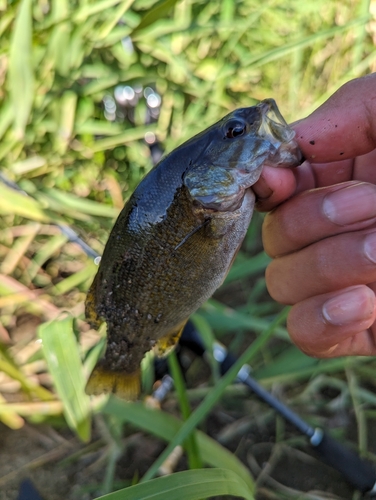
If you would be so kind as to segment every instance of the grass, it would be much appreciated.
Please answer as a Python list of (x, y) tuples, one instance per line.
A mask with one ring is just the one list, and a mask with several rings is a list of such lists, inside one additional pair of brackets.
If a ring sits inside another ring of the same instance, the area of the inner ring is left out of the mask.
[[(249, 397), (231, 385), (236, 368), (220, 379), (215, 361), (211, 360), (207, 380), (202, 378), (197, 360), (192, 363), (184, 383), (173, 357), (170, 361), (177, 391), (169, 399), (178, 402), (182, 420), (157, 410), (153, 415), (141, 403), (129, 404), (98, 398), (91, 401), (82, 393), (85, 381), (104, 345), (104, 333), (89, 330), (82, 313), (85, 294), (97, 269), (95, 263), (60, 227), (69, 227), (100, 256), (113, 223), (126, 198), (154, 163), (144, 134), (155, 134), (166, 152), (237, 107), (248, 106), (260, 99), (274, 96), (287, 120), (295, 120), (312, 111), (346, 80), (376, 70), (374, 2), (321, 0), (308, 2), (275, 0), (259, 1), (141, 0), (51, 0), (0, 1), (0, 156), (2, 176), (22, 191), (17, 191), (0, 181), (0, 421), (17, 432), (27, 421), (68, 426), (84, 441), (89, 441), (93, 417), (103, 436), (103, 485), (93, 485), (92, 498), (105, 493), (107, 498), (121, 498), (122, 493), (115, 493), (116, 464), (127, 446), (122, 440), (124, 424), (128, 440), (142, 430), (168, 443), (164, 452), (149, 466), (143, 480), (155, 477), (161, 463), (178, 444), (184, 447), (191, 471), (131, 486), (127, 494), (145, 495), (148, 483), (157, 496), (171, 495), (175, 484), (186, 484), (186, 498), (224, 494), (251, 496), (256, 484), (250, 471), (233, 455), (203, 432), (222, 400), (222, 411), (232, 416), (233, 427), (222, 424), (231, 435), (250, 412), (243, 408), (233, 417), (227, 399), (246, 406)], [(218, 337), (245, 362), (251, 358), (255, 376), (269, 387), (279, 388), (299, 412), (316, 425), (344, 412), (355, 416), (359, 451), (374, 462), (376, 457), (367, 447), (375, 419), (374, 385), (376, 365), (371, 357), (321, 361), (308, 358), (291, 345), (283, 323), (278, 323), (282, 309), (267, 296), (263, 274), (268, 261), (260, 245), (261, 215), (255, 214), (244, 245), (221, 290), (194, 317), (208, 346)], [(147, 87), (162, 97), (158, 112), (153, 118), (143, 92)], [(275, 446), (286, 443), (294, 453), (300, 445), (289, 444), (290, 434), (278, 423)], [(258, 481), (258, 491), (281, 492), (278, 484)], [(127, 87), (136, 93), (127, 104), (115, 97)], [(254, 418), (270, 419), (267, 409), (258, 405)], [(150, 362), (145, 364), (146, 387), (153, 383)], [(206, 491), (196, 488), (198, 477)], [(216, 468), (201, 471), (202, 465)], [(237, 489), (235, 477), (242, 477)], [(225, 483), (234, 484), (230, 492)]]

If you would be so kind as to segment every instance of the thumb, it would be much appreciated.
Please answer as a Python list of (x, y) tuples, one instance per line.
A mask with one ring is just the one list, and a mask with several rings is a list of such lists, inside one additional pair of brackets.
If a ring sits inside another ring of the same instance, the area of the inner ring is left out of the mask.
[(262, 211), (269, 211), (281, 203), (294, 194), (297, 185), (295, 173), (294, 172), (302, 167), (302, 166), (293, 169), (285, 168), (278, 168), (265, 166), (258, 181), (252, 188), (256, 196), (257, 201), (256, 206), (257, 210)]

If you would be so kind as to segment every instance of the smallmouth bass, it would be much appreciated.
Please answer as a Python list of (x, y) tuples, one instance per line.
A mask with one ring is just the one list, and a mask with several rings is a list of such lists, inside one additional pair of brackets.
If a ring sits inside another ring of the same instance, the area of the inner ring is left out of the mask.
[(294, 137), (296, 133), (287, 125), (273, 99), (267, 99), (254, 106), (236, 110), (180, 146), (159, 162), (140, 183), (122, 210), (110, 234), (97, 273), (86, 298), (86, 316), (90, 324), (96, 329), (104, 319), (107, 324), (107, 346), (104, 358), (98, 363), (89, 379), (86, 390), (89, 395), (112, 392), (125, 399), (136, 399), (140, 391), (140, 364), (146, 352), (154, 348), (158, 355), (165, 355), (174, 347), (189, 316), (201, 306), (222, 283), (228, 272), (247, 231), (253, 212), (255, 196), (250, 188), (258, 179), (264, 165), (290, 167), (299, 165), (303, 159)]

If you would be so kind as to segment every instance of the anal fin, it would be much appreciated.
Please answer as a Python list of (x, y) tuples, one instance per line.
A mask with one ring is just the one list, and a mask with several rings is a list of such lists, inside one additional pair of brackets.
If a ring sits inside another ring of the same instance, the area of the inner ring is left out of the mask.
[(159, 339), (153, 349), (153, 350), (157, 357), (164, 357), (168, 355), (176, 346), (178, 342), (187, 321), (188, 320), (184, 320), (177, 328), (175, 328), (170, 332)]
[(120, 398), (126, 400), (133, 401), (137, 399), (140, 393), (140, 369), (132, 373), (128, 373), (121, 371), (112, 371), (104, 367), (99, 365), (93, 371), (87, 383), (85, 391), (88, 395), (96, 395), (113, 393)]
[(86, 319), (90, 326), (98, 330), (100, 326), (103, 322), (96, 310), (96, 306), (97, 302), (96, 297), (96, 276), (87, 294), (85, 302), (85, 313)]

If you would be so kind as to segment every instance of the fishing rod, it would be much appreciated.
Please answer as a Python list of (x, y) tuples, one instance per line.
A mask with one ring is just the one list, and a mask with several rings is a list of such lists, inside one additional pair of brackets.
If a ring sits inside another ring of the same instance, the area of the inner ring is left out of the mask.
[[(320, 459), (342, 474), (345, 480), (356, 489), (371, 496), (376, 498), (376, 472), (370, 463), (362, 459), (354, 452), (345, 447), (321, 429), (312, 427), (288, 407), (263, 388), (250, 374), (251, 370), (250, 366), (244, 365), (240, 370), (236, 380), (246, 386), (304, 435), (308, 438), (311, 445), (319, 455)], [(160, 96), (151, 88), (147, 87), (147, 93), (143, 95), (144, 88), (136, 89), (123, 86), (114, 97), (118, 105), (129, 109), (128, 121), (133, 122), (133, 111), (142, 95), (147, 100), (147, 114), (145, 123), (152, 123), (157, 120), (160, 108)], [(206, 357), (206, 350), (197, 331), (192, 322), (188, 322), (180, 340), (180, 345), (187, 347), (197, 355)], [(222, 375), (228, 371), (237, 360), (235, 356), (228, 352), (222, 344), (215, 343), (213, 347), (213, 355), (219, 364)], [(88, 256), (99, 262), (100, 256), (67, 225), (57, 223), (56, 225), (67, 237), (69, 241), (77, 243)], [(167, 395), (173, 386), (173, 379), (166, 373), (162, 378), (161, 384), (153, 394), (153, 398), (158, 401), (162, 401)], [(152, 162), (155, 166), (163, 152), (156, 137), (153, 133), (151, 137), (145, 135), (145, 140), (150, 150)], [(0, 172), (0, 181), (9, 187), (27, 196), (26, 192)]]
[[(51, 223), (59, 228), (62, 234), (64, 234), (70, 242), (75, 243), (80, 246), (82, 250), (86, 253), (86, 255), (95, 260), (100, 258), (100, 255), (93, 249), (68, 225), (55, 222)], [(26, 192), (19, 187), (16, 183), (11, 180), (4, 174), (0, 171), (0, 180), (3, 184), (17, 192), (27, 197), (29, 196)]]
[[(248, 365), (243, 365), (237, 375), (236, 381), (243, 384), (247, 387), (291, 424), (300, 432), (307, 437), (312, 448), (317, 452), (319, 459), (339, 472), (350, 485), (364, 494), (368, 494), (371, 497), (376, 497), (376, 471), (370, 463), (360, 458), (358, 454), (341, 444), (321, 428), (314, 428), (305, 421), (287, 406), (265, 389), (250, 375), (252, 368)], [(193, 323), (189, 321), (183, 331), (179, 344), (190, 349), (195, 355), (206, 358), (207, 352), (199, 334)], [(237, 358), (226, 349), (222, 344), (215, 342), (213, 346), (213, 356), (219, 364), (221, 375), (225, 374), (236, 362)], [(173, 378), (169, 375), (164, 375), (161, 384), (153, 394), (154, 398), (161, 402), (167, 395), (173, 386)]]

